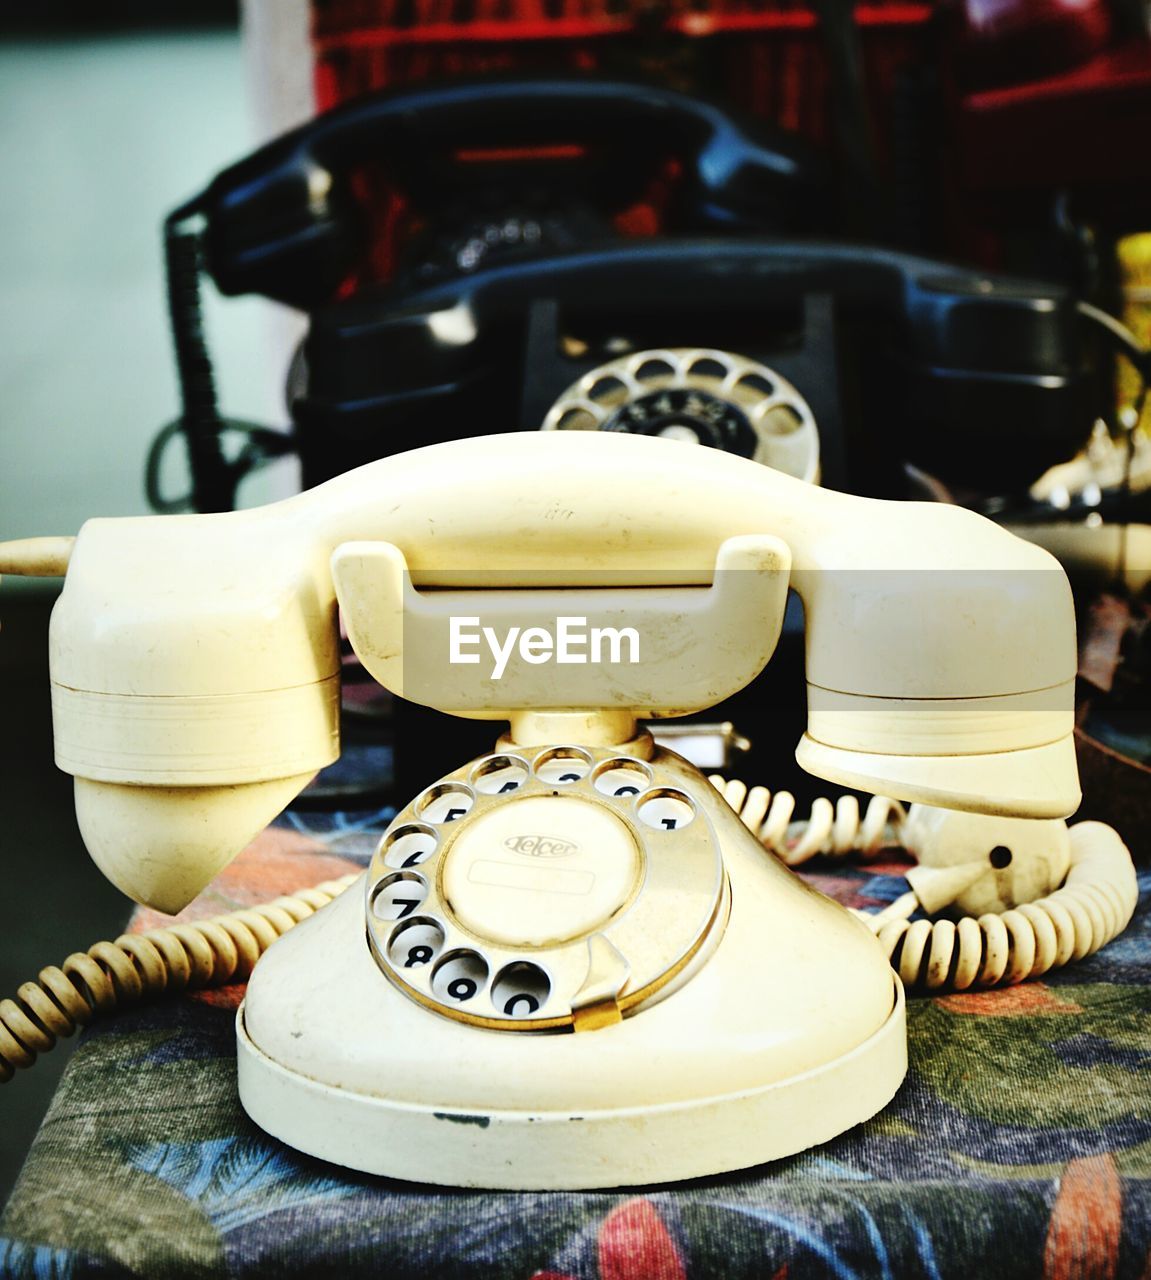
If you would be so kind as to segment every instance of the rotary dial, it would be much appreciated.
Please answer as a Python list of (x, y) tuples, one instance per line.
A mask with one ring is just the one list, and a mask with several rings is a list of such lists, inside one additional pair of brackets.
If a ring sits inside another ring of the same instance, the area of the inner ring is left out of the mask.
[(769, 368), (737, 354), (713, 349), (671, 348), (632, 353), (603, 365), (585, 375), (563, 393), (549, 411), (542, 428), (546, 430), (605, 430), (660, 436), (713, 447), (751, 459), (814, 484), (819, 474), (819, 438), (811, 409), (795, 387)]
[(719, 847), (707, 816), (689, 793), (698, 775), (670, 752), (649, 761), (571, 745), (484, 757), (438, 781), (397, 816), (382, 838), (367, 879), (367, 936), (382, 972), (411, 998), (455, 1020), (501, 1030), (594, 1029), (618, 1020), (674, 983), (719, 923), (726, 892)]

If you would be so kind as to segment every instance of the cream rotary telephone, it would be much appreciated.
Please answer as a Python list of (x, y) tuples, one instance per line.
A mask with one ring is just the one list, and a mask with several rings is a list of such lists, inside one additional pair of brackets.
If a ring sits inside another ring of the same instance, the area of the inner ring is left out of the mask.
[[(73, 546), (50, 637), (56, 762), (73, 776), (83, 839), (103, 872), (136, 901), (177, 912), (338, 752), (338, 607), (363, 665), (394, 693), (458, 715), (508, 722), (493, 750), (428, 787), (395, 816), (361, 884), (291, 931), (258, 963), (237, 1021), (240, 1100), (257, 1124), (297, 1149), (362, 1171), (439, 1184), (501, 1188), (583, 1188), (669, 1181), (746, 1167), (821, 1143), (879, 1111), (906, 1071), (903, 988), (868, 925), (801, 883), (757, 839), (770, 810), (760, 795), (741, 816), (691, 765), (637, 729), (637, 718), (677, 716), (712, 705), (755, 677), (774, 651), (789, 586), (805, 601), (809, 722), (796, 757), (814, 775), (950, 810), (1051, 820), (1071, 814), (1080, 800), (1073, 748), (1074, 618), (1067, 580), (1053, 558), (965, 509), (881, 502), (823, 490), (731, 455), (637, 435), (556, 431), (451, 442), (383, 460), (268, 508), (217, 515), (91, 520)], [(56, 978), (29, 993), (21, 1017), (46, 1038), (62, 1019), (46, 994)], [(50, 544), (1, 557), (9, 568), (51, 567), (65, 556)], [(166, 963), (160, 938), (123, 946), (128, 968)]]

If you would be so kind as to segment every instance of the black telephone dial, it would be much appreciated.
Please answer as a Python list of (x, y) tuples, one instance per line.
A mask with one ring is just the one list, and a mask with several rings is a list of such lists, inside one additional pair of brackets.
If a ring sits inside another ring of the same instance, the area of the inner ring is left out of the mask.
[[(568, 388), (629, 352), (691, 357), (679, 399), (654, 400), (640, 383), (596, 427), (683, 435), (754, 456), (748, 408), (722, 393), (746, 361), (770, 401), (774, 374), (795, 393), (796, 416), (819, 423), (823, 483), (870, 493), (898, 493), (905, 458), (951, 482), (989, 493), (1016, 490), (1083, 443), (1106, 387), (1068, 292), (1055, 285), (997, 278), (877, 248), (786, 238), (835, 231), (835, 200), (822, 159), (794, 140), (758, 132), (709, 105), (667, 90), (617, 83), (525, 79), (439, 86), (374, 95), (321, 116), (225, 171), (167, 222), (168, 275), (185, 411), (152, 453), (149, 488), (158, 504), (158, 459), (165, 440), (181, 430), (188, 440), (198, 509), (226, 509), (244, 472), (286, 444), (284, 435), (220, 419), (199, 317), (198, 275), (205, 270), (224, 294), (254, 292), (312, 311), (311, 328), (290, 396), (305, 485), (418, 444), (501, 430), (570, 425), (549, 412)], [(385, 282), (364, 276), (373, 246), (372, 194), (385, 179), (412, 234)], [(657, 208), (658, 238), (625, 238), (620, 224), (640, 207)], [(248, 433), (239, 456), (227, 459), (221, 437), (229, 425)]]

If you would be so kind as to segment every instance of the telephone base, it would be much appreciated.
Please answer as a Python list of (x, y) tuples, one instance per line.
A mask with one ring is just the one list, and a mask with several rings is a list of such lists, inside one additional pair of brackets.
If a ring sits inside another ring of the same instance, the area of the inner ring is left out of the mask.
[(791, 1155), (828, 1140), (879, 1112), (896, 1093), (907, 1068), (905, 1002), (902, 984), (893, 973), (894, 996), (891, 1014), (872, 1036), (842, 1057), (792, 1077), (757, 1088), (667, 1104), (594, 1111), (490, 1111), (470, 1113), (400, 1101), (329, 1085), (289, 1069), (262, 1052), (247, 1034), (242, 1005), (237, 1016), (239, 1090), (247, 1113), (262, 1129), (299, 1151), (362, 1172), (435, 1185), (513, 1190), (574, 1190), (664, 1183), (737, 1170)]
[[(492, 766), (513, 770), (506, 756), (483, 759), (459, 770), (477, 789), (452, 774), (398, 815), (361, 883), (277, 941), (253, 971), (237, 1026), (240, 1101), (257, 1125), (301, 1151), (368, 1173), (449, 1186), (549, 1190), (665, 1183), (758, 1165), (827, 1141), (876, 1113), (893, 1097), (907, 1069), (902, 987), (870, 930), (837, 904), (815, 892), (764, 850), (722, 797), (675, 753), (659, 750), (633, 766), (642, 783), (608, 794), (624, 764), (609, 751), (555, 747), (532, 753), (516, 792), (478, 791)], [(571, 878), (519, 882), (513, 911), (506, 900), (505, 835), (522, 831), (569, 834), (564, 875), (585, 871), (573, 895)], [(541, 1006), (552, 1023), (518, 1032), (498, 1019), (502, 1007), (491, 995), (517, 953), (529, 957), (548, 983)], [(614, 1018), (586, 1024), (561, 1017), (575, 992), (623, 991)], [(446, 1003), (437, 975), (466, 960), (474, 977), (454, 1000), (477, 1004), (473, 1021)], [(645, 889), (625, 901), (613, 876), (630, 848), (634, 843)], [(437, 964), (403, 951), (406, 929), (433, 930), (443, 955)], [(390, 885), (398, 878), (424, 899), (409, 923), (391, 913)], [(660, 832), (638, 814), (647, 800), (683, 806)], [(598, 924), (572, 911), (606, 885), (611, 891), (595, 908)], [(617, 976), (621, 962), (643, 996), (632, 1005)], [(547, 771), (579, 773), (582, 751), (587, 775), (550, 782)], [(471, 806), (462, 818), (445, 816), (454, 799)], [(426, 986), (406, 968), (432, 970)], [(607, 855), (606, 867), (590, 861), (589, 848)]]

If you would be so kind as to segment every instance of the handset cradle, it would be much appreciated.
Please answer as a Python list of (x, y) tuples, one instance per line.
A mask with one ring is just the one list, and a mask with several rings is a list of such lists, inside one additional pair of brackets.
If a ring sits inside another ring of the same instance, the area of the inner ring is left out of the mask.
[[(391, 543), (343, 543), (332, 555), (332, 576), (349, 638), (364, 667), (381, 684), (404, 698), (455, 715), (513, 722), (513, 737), (521, 742), (541, 715), (583, 714), (588, 723), (578, 740), (619, 742), (619, 711), (648, 718), (687, 714), (710, 706), (739, 691), (761, 672), (774, 651), (783, 623), (791, 565), (790, 547), (778, 538), (762, 534), (729, 538), (720, 545), (709, 586), (677, 586), (674, 571), (636, 578), (625, 571), (606, 569), (586, 575), (589, 585), (573, 585), (568, 576), (545, 570), (517, 574), (472, 572), (475, 587), (419, 592), (401, 550)], [(534, 630), (545, 652), (526, 650), (522, 640)], [(550, 641), (557, 631), (574, 643), (566, 654)], [(452, 654), (465, 634), (470, 651)], [(494, 679), (483, 679), (485, 661)], [(466, 633), (452, 621), (467, 620)], [(596, 653), (596, 638), (608, 654)], [(576, 624), (575, 636), (563, 624)]]

